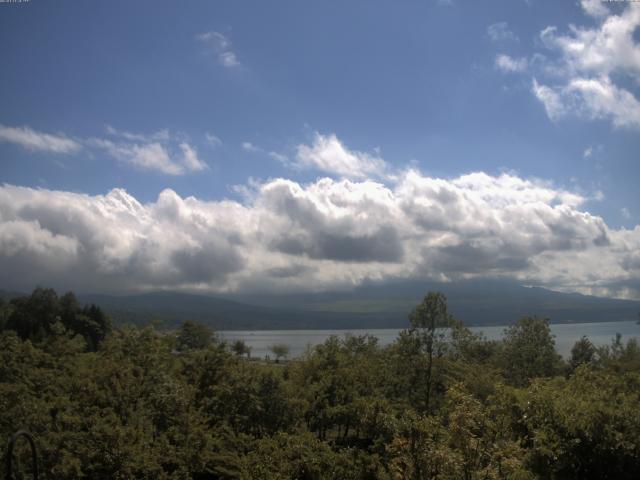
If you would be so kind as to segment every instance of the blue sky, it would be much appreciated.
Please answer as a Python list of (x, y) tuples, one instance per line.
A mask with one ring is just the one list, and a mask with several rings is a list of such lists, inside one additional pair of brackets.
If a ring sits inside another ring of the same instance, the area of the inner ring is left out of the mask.
[[(10, 187), (29, 187), (44, 192), (83, 193), (97, 199), (117, 187), (144, 206), (155, 205), (166, 188), (182, 199), (192, 196), (200, 202), (230, 200), (243, 207), (258, 207), (264, 190), (278, 178), (293, 182), (308, 193), (319, 178), (377, 181), (397, 193), (409, 168), (432, 180), (451, 181), (477, 171), (498, 179), (503, 173), (534, 186), (581, 196), (579, 204), (569, 202), (576, 212), (590, 214), (615, 232), (632, 231), (640, 221), (639, 167), (640, 137), (638, 22), (636, 5), (622, 3), (517, 1), (483, 2), (464, 1), (268, 2), (90, 2), (33, 0), (19, 4), (0, 4), (1, 75), (0, 80), (0, 181)], [(582, 273), (573, 275), (568, 288), (560, 273), (535, 276), (539, 266), (518, 278), (560, 288), (607, 294), (607, 282), (599, 278), (594, 291)], [(371, 266), (341, 279), (309, 281), (316, 288), (399, 274)], [(195, 281), (150, 286), (213, 290), (238, 288), (242, 283)], [(317, 250), (283, 251), (278, 252), (300, 257), (301, 263), (322, 260), (341, 261)], [(636, 281), (637, 273), (628, 269), (608, 279), (617, 282)], [(601, 39), (612, 38), (620, 55), (603, 50)], [(432, 263), (429, 275), (451, 277), (449, 270), (435, 271)], [(360, 232), (359, 238), (377, 238), (375, 232)], [(619, 262), (635, 265), (632, 253)], [(578, 42), (584, 47), (579, 55), (570, 47)], [(493, 264), (491, 274), (505, 272)], [(622, 295), (635, 296), (627, 285)]]

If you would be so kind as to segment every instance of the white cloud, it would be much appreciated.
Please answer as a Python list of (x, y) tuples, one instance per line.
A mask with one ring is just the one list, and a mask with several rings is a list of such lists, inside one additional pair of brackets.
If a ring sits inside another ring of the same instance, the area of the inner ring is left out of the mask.
[(123, 290), (149, 287), (193, 285), (205, 282), (210, 286), (220, 284), (228, 273), (237, 269), (242, 263), (232, 239), (214, 224), (206, 223), (232, 221), (222, 203), (218, 204), (220, 211), (213, 212), (201, 221), (190, 209), (190, 199), (180, 199), (173, 191), (163, 191), (154, 204), (143, 205), (122, 190), (115, 189), (105, 196), (91, 196), (73, 193), (4, 186), (0, 190), (0, 254), (3, 266), (1, 278), (3, 284), (9, 284), (15, 274), (25, 284), (43, 281), (49, 284), (67, 286), (84, 290), (91, 289)]
[(62, 134), (50, 134), (36, 131), (27, 126), (19, 127), (13, 127), (0, 124), (0, 141), (2, 141), (16, 144), (28, 150), (60, 154), (72, 154), (78, 152), (82, 147), (80, 143)]
[(300, 168), (311, 168), (332, 174), (348, 178), (361, 179), (371, 177), (381, 177), (385, 175), (388, 168), (386, 162), (376, 154), (372, 154), (350, 150), (342, 144), (335, 134), (325, 135), (315, 133), (312, 144), (308, 145), (302, 144), (297, 147), (296, 165)]
[(396, 278), (451, 279), (498, 276), (555, 288), (640, 297), (640, 228), (615, 230), (581, 207), (589, 198), (539, 180), (528, 180), (512, 174), (493, 176), (478, 172), (450, 179), (434, 178), (410, 169), (396, 178), (392, 187), (379, 182), (323, 178), (307, 185), (281, 178), (247, 185), (245, 200), (208, 202), (191, 197), (183, 198), (171, 190), (164, 190), (154, 202), (143, 204), (119, 188), (101, 196), (8, 186), (0, 187), (0, 283), (13, 288), (29, 288), (38, 283), (83, 290), (178, 289), (212, 291), (290, 291), (350, 288), (365, 281)]
[(588, 158), (592, 156), (593, 152), (593, 148), (590, 146), (584, 150), (583, 155), (584, 158)]
[(526, 58), (514, 58), (504, 54), (496, 55), (495, 63), (496, 67), (504, 72), (515, 73), (521, 73), (527, 70), (528, 62)]
[(621, 210), (621, 214), (623, 217), (624, 218), (628, 220), (631, 219), (631, 215), (630, 211), (627, 207), (623, 207)]
[[(196, 148), (190, 144), (184, 134), (173, 135), (166, 129), (149, 134), (135, 133), (119, 130), (107, 124), (106, 129), (109, 138), (99, 138), (95, 137), (84, 140), (73, 140), (63, 134), (54, 135), (35, 131), (28, 127), (8, 127), (0, 124), (0, 140), (18, 144), (29, 150), (60, 154), (73, 154), (84, 148), (102, 150), (112, 157), (125, 164), (130, 165), (142, 170), (155, 171), (170, 175), (181, 175), (191, 172), (197, 172), (208, 169), (208, 165), (199, 157)], [(207, 133), (207, 139), (210, 144), (216, 145), (221, 141), (216, 137)]]
[(640, 81), (640, 46), (634, 39), (633, 34), (640, 26), (640, 4), (631, 1), (618, 15), (612, 13), (604, 3), (597, 0), (583, 0), (581, 4), (584, 10), (596, 23), (595, 27), (581, 27), (570, 25), (568, 34), (559, 34), (557, 28), (552, 26), (545, 28), (540, 35), (543, 45), (559, 56), (555, 59), (538, 56), (536, 64), (541, 68), (539, 74), (547, 77), (543, 84), (534, 79), (534, 93), (543, 104), (550, 118), (554, 120), (563, 115), (570, 114), (589, 119), (600, 119), (610, 121), (615, 127), (640, 129), (640, 103), (631, 90), (628, 83), (620, 82), (621, 78), (630, 80), (632, 86)]
[(91, 138), (85, 143), (91, 147), (101, 149), (109, 155), (122, 163), (133, 166), (142, 170), (160, 172), (169, 175), (183, 175), (187, 173), (203, 171), (208, 168), (207, 164), (199, 158), (196, 148), (186, 141), (183, 135), (173, 135), (167, 130), (163, 130), (150, 134), (142, 134), (116, 130), (112, 127), (107, 127), (107, 132), (115, 139)]
[(209, 31), (196, 35), (197, 39), (211, 49), (211, 50), (217, 57), (219, 63), (223, 66), (229, 68), (239, 67), (241, 64), (232, 48), (232, 45), (230, 39), (221, 33), (214, 31)]
[(262, 151), (262, 149), (247, 141), (243, 141), (245, 142), (242, 142), (241, 147), (244, 151), (253, 153)]
[(547, 86), (539, 84), (535, 78), (532, 80), (532, 90), (536, 97), (541, 101), (545, 108), (547, 115), (551, 120), (555, 120), (564, 115), (566, 111), (566, 107), (561, 95), (553, 89)]
[(609, 9), (605, 5), (605, 1), (601, 0), (581, 0), (581, 5), (587, 14), (594, 17), (606, 17), (609, 13)]
[(487, 28), (487, 34), (493, 42), (504, 42), (509, 41), (514, 42), (518, 42), (519, 40), (518, 36), (514, 32), (509, 29), (507, 22), (498, 22), (491, 25)]
[(582, 102), (575, 107), (575, 111), (587, 117), (598, 119), (608, 119), (617, 127), (640, 128), (640, 102), (629, 91), (618, 87), (607, 77), (586, 79), (580, 78), (572, 79), (562, 93), (566, 95), (578, 94)]
[(219, 54), (219, 59), (221, 64), (226, 67), (236, 67), (240, 65), (240, 63), (237, 58), (234, 52), (223, 52)]
[(143, 145), (132, 145), (126, 152), (126, 160), (130, 161), (133, 165), (145, 170), (157, 170), (163, 173), (174, 175), (178, 175), (184, 172), (182, 168), (179, 164), (172, 161), (164, 147), (157, 143), (151, 143)]
[(196, 149), (185, 142), (183, 142), (179, 145), (183, 153), (182, 157), (181, 162), (185, 169), (192, 172), (200, 171), (208, 169), (208, 165), (198, 157)]

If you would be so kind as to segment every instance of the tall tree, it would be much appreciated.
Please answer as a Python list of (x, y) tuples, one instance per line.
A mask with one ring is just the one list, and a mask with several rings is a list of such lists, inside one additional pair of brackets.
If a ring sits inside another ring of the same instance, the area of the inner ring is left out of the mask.
[(548, 319), (533, 317), (522, 317), (517, 323), (504, 330), (503, 357), (503, 366), (507, 380), (516, 386), (524, 386), (532, 379), (538, 377), (548, 377), (558, 373), (561, 367), (561, 357), (556, 353), (554, 337), (551, 333)]
[(576, 341), (571, 350), (571, 358), (569, 363), (573, 371), (580, 365), (592, 363), (595, 359), (596, 349), (592, 342), (585, 336), (582, 336), (580, 340)]
[(425, 374), (426, 390), (425, 406), (427, 411), (430, 407), (432, 391), (434, 358), (439, 358), (444, 354), (446, 347), (446, 328), (453, 326), (454, 320), (447, 310), (446, 296), (438, 292), (429, 292), (418, 306), (414, 308), (409, 317), (411, 324), (410, 335), (416, 339), (421, 349), (426, 356), (426, 370)]

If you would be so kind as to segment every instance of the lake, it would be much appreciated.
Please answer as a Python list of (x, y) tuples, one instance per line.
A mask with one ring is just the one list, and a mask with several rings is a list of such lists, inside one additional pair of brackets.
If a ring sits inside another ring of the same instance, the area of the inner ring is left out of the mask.
[[(272, 330), (250, 331), (219, 331), (218, 335), (222, 340), (231, 341), (242, 339), (251, 349), (251, 356), (261, 358), (267, 355), (274, 356), (268, 347), (275, 344), (286, 344), (290, 349), (289, 359), (300, 355), (307, 349), (308, 345), (314, 346), (323, 342), (331, 335), (343, 336), (347, 334), (358, 335), (370, 334), (378, 338), (379, 345), (384, 346), (390, 344), (396, 339), (400, 329), (358, 329), (356, 330)], [(575, 341), (585, 335), (597, 346), (610, 344), (617, 332), (623, 335), (623, 341), (640, 335), (640, 326), (634, 321), (623, 321), (619, 322), (609, 322), (562, 324), (551, 324), (551, 330), (555, 337), (557, 351), (566, 358), (570, 355), (570, 351)], [(506, 326), (469, 327), (473, 332), (482, 332), (489, 339), (500, 339)]]

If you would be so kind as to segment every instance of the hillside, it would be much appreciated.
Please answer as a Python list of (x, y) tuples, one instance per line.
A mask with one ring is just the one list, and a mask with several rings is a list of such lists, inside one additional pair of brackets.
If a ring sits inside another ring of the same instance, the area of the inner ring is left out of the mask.
[(170, 292), (161, 292), (124, 296), (102, 295), (79, 295), (80, 301), (98, 304), (119, 323), (144, 324), (155, 320), (172, 327), (187, 319), (205, 323), (219, 330), (248, 329), (330, 329), (353, 328), (401, 328), (408, 325), (407, 315), (427, 291), (441, 291), (447, 295), (451, 312), (469, 325), (509, 325), (524, 315), (536, 315), (550, 318), (553, 323), (573, 323), (630, 320), (637, 319), (640, 311), (640, 302), (563, 293), (540, 288), (524, 287), (510, 282), (488, 281), (445, 284), (412, 282), (401, 282), (384, 285), (367, 285), (348, 292), (290, 295), (238, 295), (225, 298)]

